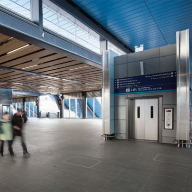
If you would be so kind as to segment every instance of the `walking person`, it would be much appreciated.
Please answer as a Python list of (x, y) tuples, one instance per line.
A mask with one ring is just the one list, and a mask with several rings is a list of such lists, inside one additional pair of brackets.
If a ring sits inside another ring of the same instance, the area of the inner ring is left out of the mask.
[(13, 140), (14, 142), (14, 138), (17, 136), (19, 136), (21, 140), (21, 144), (23, 149), (23, 155), (29, 154), (27, 148), (26, 143), (25, 145), (24, 135), (22, 131), (22, 127), (23, 129), (22, 125), (23, 123), (22, 118), (22, 114), (18, 109), (17, 113), (14, 114), (12, 119), (13, 133)]
[(27, 118), (27, 113), (24, 109), (23, 113), (22, 118), (23, 116), (23, 122), (26, 123), (28, 119)]
[(11, 123), (9, 119), (9, 116), (7, 112), (6, 111), (3, 115), (3, 119), (0, 121), (1, 131), (0, 137), (1, 141), (0, 153), (3, 157), (4, 155), (4, 142), (7, 141), (8, 143), (8, 149), (11, 156), (12, 158), (14, 155), (14, 153), (12, 147), (12, 142), (13, 136), (12, 131), (12, 127)]

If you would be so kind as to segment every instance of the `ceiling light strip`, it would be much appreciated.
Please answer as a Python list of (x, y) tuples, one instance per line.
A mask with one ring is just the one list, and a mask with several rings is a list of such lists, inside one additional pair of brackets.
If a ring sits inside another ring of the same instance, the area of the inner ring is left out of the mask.
[(29, 44), (26, 45), (16, 49), (9, 52), (6, 53), (9, 54), (17, 51), (21, 49), (25, 48), (29, 46)]

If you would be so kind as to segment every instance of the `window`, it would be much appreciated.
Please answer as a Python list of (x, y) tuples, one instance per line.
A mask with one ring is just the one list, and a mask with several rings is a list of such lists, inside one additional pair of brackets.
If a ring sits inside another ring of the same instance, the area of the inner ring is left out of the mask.
[(27, 113), (27, 117), (29, 117), (29, 102), (26, 102), (25, 105), (25, 110)]
[(33, 117), (33, 102), (30, 102), (30, 117)]
[(82, 118), (82, 99), (64, 99), (64, 118)]
[(70, 106), (69, 105), (69, 99), (64, 99), (64, 116), (65, 118), (69, 118), (69, 110)]
[(101, 97), (98, 97), (94, 98), (94, 108), (95, 118), (101, 118)]
[(93, 105), (93, 98), (87, 98), (87, 118), (93, 118), (93, 108), (94, 110)]
[(39, 108), (40, 106), (40, 111), (43, 112), (48, 112), (55, 113), (55, 114), (60, 111), (58, 102), (56, 98), (54, 96), (50, 95), (43, 95), (45, 96), (40, 96), (40, 102), (39, 100), (40, 105)]
[(11, 11), (16, 13), (29, 19), (31, 18), (30, 13), (30, 0), (0, 0), (0, 6), (5, 7), (5, 8), (10, 10)]
[(50, 2), (48, 3), (52, 5), (51, 6), (46, 4), (46, 1), (44, 1), (43, 8), (43, 23), (44, 27), (58, 34), (87, 48), (99, 54), (100, 54), (100, 40), (99, 35), (68, 13), (63, 10), (60, 10), (56, 4)]
[(76, 116), (76, 102), (75, 101), (77, 100), (73, 99), (70, 99), (70, 118), (75, 118)]
[(20, 111), (23, 112), (23, 103), (21, 101), (20, 106)]
[(35, 100), (34, 103), (34, 117), (37, 117), (37, 108)]
[(77, 99), (77, 118), (82, 118), (82, 99)]
[(119, 55), (125, 55), (126, 53), (120, 49), (110, 42), (108, 42), (108, 45), (109, 49), (113, 51)]

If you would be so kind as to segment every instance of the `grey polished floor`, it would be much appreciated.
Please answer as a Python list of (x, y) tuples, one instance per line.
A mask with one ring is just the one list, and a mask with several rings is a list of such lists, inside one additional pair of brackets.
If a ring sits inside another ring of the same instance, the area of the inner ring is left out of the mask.
[(58, 192), (62, 191), (67, 192), (93, 192), (97, 191), (102, 192), (178, 192), (192, 192), (192, 150), (179, 148), (172, 145), (159, 144), (155, 143), (118, 140), (104, 141), (101, 137), (101, 120), (84, 120), (44, 119), (30, 119), (25, 128), (26, 134), (26, 141), (31, 157), (23, 157), (22, 152), (18, 138), (14, 144), (15, 158), (11, 159), (6, 149), (5, 156), (0, 158), (0, 192), (14, 191), (19, 192)]

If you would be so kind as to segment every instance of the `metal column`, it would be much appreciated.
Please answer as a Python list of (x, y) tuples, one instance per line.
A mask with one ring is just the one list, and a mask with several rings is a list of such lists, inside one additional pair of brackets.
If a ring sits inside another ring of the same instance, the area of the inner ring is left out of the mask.
[(86, 119), (86, 92), (82, 92), (82, 119)]
[(41, 30), (43, 30), (43, 21), (42, 6), (42, 0), (32, 0), (30, 1), (31, 5), (31, 11), (30, 9), (31, 13), (31, 18), (34, 23), (38, 25)]
[(103, 51), (108, 50), (108, 41), (102, 37), (100, 37), (100, 54), (104, 53), (103, 52)]
[(60, 118), (64, 118), (64, 96), (62, 94), (61, 100), (60, 113)]
[(102, 111), (103, 129), (103, 135), (111, 135), (115, 133), (115, 129), (114, 110), (114, 57), (119, 55), (110, 50), (106, 50), (108, 51), (103, 51), (103, 62), (102, 60), (103, 68), (103, 79), (102, 98)]
[(40, 97), (38, 95), (37, 100), (37, 118), (41, 118), (40, 107)]
[(23, 107), (23, 109), (21, 110), (25, 111), (25, 106), (26, 98), (24, 96), (22, 99)]
[(177, 125), (176, 136), (177, 140), (182, 140), (189, 141), (190, 123), (190, 68), (189, 47), (189, 29), (186, 30), (177, 32), (176, 35), (176, 56), (177, 76)]

